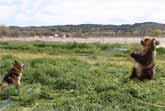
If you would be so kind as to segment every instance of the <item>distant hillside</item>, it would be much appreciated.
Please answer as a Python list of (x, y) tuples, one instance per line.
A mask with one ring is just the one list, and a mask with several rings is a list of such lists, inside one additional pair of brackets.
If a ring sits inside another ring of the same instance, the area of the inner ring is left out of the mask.
[(105, 36), (109, 37), (114, 36), (143, 36), (147, 35), (154, 36), (164, 36), (165, 34), (165, 24), (156, 23), (152, 22), (147, 22), (143, 23), (136, 23), (132, 25), (127, 24), (123, 25), (103, 25), (91, 24), (73, 25), (68, 25), (50, 26), (32, 27), (23, 27), (11, 26), (7, 27), (3, 26), (0, 27), (0, 36), (9, 36), (13, 37), (13, 36), (17, 37), (19, 36), (23, 37), (32, 36), (44, 36), (63, 37), (96, 37)]

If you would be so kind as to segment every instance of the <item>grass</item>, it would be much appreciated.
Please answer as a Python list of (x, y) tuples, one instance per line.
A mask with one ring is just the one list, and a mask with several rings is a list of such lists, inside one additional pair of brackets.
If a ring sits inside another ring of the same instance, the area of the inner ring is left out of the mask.
[(16, 60), (22, 61), (25, 65), (22, 81), (22, 85), (20, 89), (16, 90), (13, 86), (8, 87), (5, 91), (0, 92), (0, 106), (8, 101), (13, 99), (14, 103), (3, 111), (165, 111), (165, 73), (164, 48), (158, 48), (157, 63), (156, 67), (157, 69), (157, 74), (155, 80), (141, 82), (139, 81), (129, 81), (128, 78), (130, 74), (131, 69), (134, 64), (133, 60), (129, 57), (129, 53), (140, 48), (140, 46), (136, 44), (88, 44), (66, 43), (65, 44), (59, 43), (30, 42), (24, 42), (20, 43), (16, 42), (0, 42), (0, 79), (4, 76), (12, 66), (13, 61)]

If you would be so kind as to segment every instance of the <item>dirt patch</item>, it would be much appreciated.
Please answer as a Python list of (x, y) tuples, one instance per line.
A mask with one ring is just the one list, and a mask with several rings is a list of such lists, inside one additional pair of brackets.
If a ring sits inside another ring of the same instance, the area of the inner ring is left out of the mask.
[[(31, 37), (25, 38), (14, 38), (6, 37), (4, 38), (0, 38), (0, 41), (37, 41), (52, 42), (61, 42), (65, 43), (70, 42), (85, 43), (139, 43), (142, 38), (137, 37), (131, 38), (127, 37), (129, 38), (125, 37), (119, 37), (115, 38), (117, 37), (105, 38), (102, 37), (98, 38), (77, 38), (79, 37), (75, 38), (50, 38), (46, 37), (38, 38)], [(165, 47), (165, 38), (156, 38), (160, 41), (160, 46), (158, 47)]]

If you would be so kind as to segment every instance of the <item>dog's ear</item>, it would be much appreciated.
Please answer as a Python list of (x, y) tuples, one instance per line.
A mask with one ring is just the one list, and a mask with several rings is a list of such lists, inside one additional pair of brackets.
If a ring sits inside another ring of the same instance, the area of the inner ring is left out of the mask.
[(21, 66), (23, 68), (26, 66), (22, 63)]
[(15, 59), (14, 64), (18, 64), (18, 60), (17, 62)]

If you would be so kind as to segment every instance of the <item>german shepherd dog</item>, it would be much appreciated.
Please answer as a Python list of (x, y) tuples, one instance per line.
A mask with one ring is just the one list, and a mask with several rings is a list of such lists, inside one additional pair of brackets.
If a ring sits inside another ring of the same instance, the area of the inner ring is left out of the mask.
[(21, 80), (23, 68), (24, 66), (24, 64), (20, 63), (17, 61), (15, 61), (12, 68), (7, 75), (5, 75), (3, 79), (3, 83), (0, 85), (0, 89), (3, 90), (6, 86), (11, 85), (15, 85), (17, 89), (18, 88), (19, 88), (21, 84), (20, 80)]

